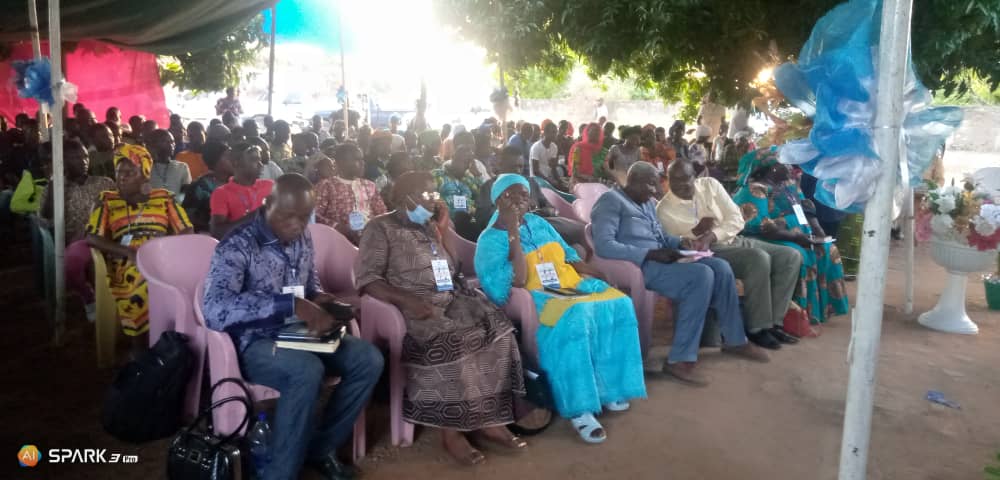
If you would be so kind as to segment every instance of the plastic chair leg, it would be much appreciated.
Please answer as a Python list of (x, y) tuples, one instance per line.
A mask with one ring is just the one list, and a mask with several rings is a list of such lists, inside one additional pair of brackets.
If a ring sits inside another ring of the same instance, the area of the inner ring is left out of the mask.
[(407, 447), (412, 445), (414, 428), (414, 424), (404, 421), (402, 413), (403, 398), (406, 381), (404, 369), (401, 360), (402, 336), (395, 336), (390, 341), (390, 352), (389, 356), (390, 370), (390, 406), (391, 438), (393, 446), (400, 446)]

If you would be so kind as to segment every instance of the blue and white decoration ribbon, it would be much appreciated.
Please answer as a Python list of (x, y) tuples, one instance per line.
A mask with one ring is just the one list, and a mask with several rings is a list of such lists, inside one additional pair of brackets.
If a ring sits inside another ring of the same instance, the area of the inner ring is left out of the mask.
[[(774, 71), (775, 84), (789, 102), (814, 120), (809, 138), (789, 142), (779, 149), (779, 162), (800, 167), (818, 180), (815, 198), (828, 206), (845, 211), (860, 212), (873, 194), (880, 174), (880, 159), (873, 138), (875, 111), (877, 100), (877, 59), (882, 0), (852, 0), (834, 8), (818, 21), (795, 63), (785, 63)], [(901, 145), (900, 174), (912, 186), (919, 185), (936, 152), (962, 121), (962, 111), (956, 107), (930, 107), (931, 94), (916, 77), (908, 53)]]
[[(11, 62), (15, 72), (14, 81), (20, 97), (29, 98), (51, 105), (55, 102), (52, 90), (51, 79), (51, 66), (47, 57), (36, 60), (17, 61)], [(64, 80), (60, 84), (61, 100), (75, 103), (77, 99), (77, 86)]]

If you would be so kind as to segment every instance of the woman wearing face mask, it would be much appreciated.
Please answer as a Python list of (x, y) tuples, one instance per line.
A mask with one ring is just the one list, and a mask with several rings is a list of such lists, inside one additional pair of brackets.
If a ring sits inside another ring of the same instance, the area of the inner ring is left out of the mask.
[(527, 444), (504, 427), (513, 422), (513, 395), (523, 393), (520, 353), (513, 335), (513, 326), (503, 313), (483, 297), (465, 289), (454, 277), (457, 267), (444, 233), (448, 223), (448, 208), (441, 200), (433, 177), (425, 172), (408, 172), (398, 177), (393, 190), (393, 203), (398, 210), (374, 218), (367, 224), (360, 242), (360, 267), (357, 273), (357, 282), (362, 292), (394, 305), (401, 311), (406, 321), (406, 336), (403, 341), (402, 363), (408, 371), (403, 408), (404, 418), (409, 422), (438, 428), (446, 451), (461, 464), (470, 465), (482, 463), (486, 457), (468, 442), (466, 433), (511, 450), (522, 450)]
[[(562, 416), (569, 419), (581, 438), (588, 443), (602, 443), (608, 436), (594, 415), (603, 410), (621, 412), (630, 409), (629, 400), (646, 396), (636, 314), (631, 299), (601, 280), (599, 272), (585, 263), (547, 221), (528, 212), (530, 183), (523, 177), (515, 174), (502, 174), (494, 182), (490, 196), (498, 208), (479, 239), (475, 257), (475, 268), (487, 296), (500, 306), (508, 303), (512, 286), (529, 289), (539, 314), (539, 326), (534, 339), (521, 338), (524, 342), (537, 341), (538, 363), (548, 376), (557, 409)], [(548, 289), (574, 289), (580, 294), (574, 297), (563, 297)]]

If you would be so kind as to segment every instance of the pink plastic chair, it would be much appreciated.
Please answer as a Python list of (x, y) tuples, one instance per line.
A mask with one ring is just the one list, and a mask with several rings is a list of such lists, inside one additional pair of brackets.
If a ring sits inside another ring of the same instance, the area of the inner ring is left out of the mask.
[(308, 228), (313, 240), (315, 254), (314, 261), (320, 282), (324, 290), (336, 295), (353, 305), (358, 306), (359, 297), (354, 286), (354, 266), (358, 256), (358, 249), (348, 239), (331, 227), (321, 224), (310, 224)]
[(149, 304), (150, 345), (154, 344), (164, 331), (175, 330), (186, 335), (195, 358), (194, 371), (187, 388), (184, 415), (190, 418), (195, 417), (198, 413), (205, 360), (206, 344), (204, 333), (196, 323), (194, 306), (192, 300), (195, 291), (207, 274), (212, 256), (218, 242), (214, 238), (203, 235), (179, 235), (154, 239), (142, 245), (137, 253), (137, 267), (147, 281)]
[[(610, 283), (619, 289), (628, 293), (632, 299), (639, 324), (641, 350), (644, 357), (648, 353), (652, 332), (652, 325), (657, 294), (653, 291), (646, 289), (641, 269), (631, 262), (601, 258), (595, 253), (590, 262), (591, 265), (606, 275)], [(588, 223), (585, 229), (585, 239), (593, 250), (592, 225)]]
[[(196, 288), (193, 299), (196, 320), (207, 341), (208, 349), (209, 381), (212, 386), (224, 378), (235, 378), (243, 380), (251, 394), (251, 403), (256, 403), (279, 398), (281, 393), (267, 386), (247, 382), (243, 379), (235, 347), (229, 334), (206, 328), (202, 308), (204, 293), (204, 282)], [(214, 410), (212, 419), (214, 432), (219, 435), (229, 435), (237, 429), (244, 415), (239, 403), (229, 402)], [(363, 413), (357, 420), (354, 426), (354, 438), (353, 451), (355, 462), (365, 455), (365, 437), (364, 418)], [(230, 396), (242, 396), (243, 392), (236, 385), (224, 384), (217, 389), (212, 401), (217, 401)], [(356, 321), (351, 320), (350, 334), (360, 338), (360, 332)], [(338, 379), (334, 378), (327, 385), (336, 384)], [(245, 433), (246, 427), (239, 434)]]
[(609, 187), (601, 183), (592, 182), (594, 183), (578, 183), (573, 186), (573, 193), (578, 199), (586, 197), (591, 198), (596, 202), (596, 199), (611, 189)]
[(600, 196), (580, 196), (573, 202), (572, 206), (576, 216), (582, 221), (586, 223), (591, 223), (591, 214), (593, 206), (595, 205)]
[(557, 193), (547, 188), (542, 188), (541, 191), (547, 200), (556, 210), (559, 216), (560, 216), (572, 219), (578, 219), (572, 205), (564, 199)]
[(477, 244), (466, 239), (457, 234), (452, 228), (448, 228), (445, 233), (450, 244), (455, 251), (456, 258), (452, 260), (461, 263), (461, 272), (464, 276), (468, 287), (473, 288), (478, 288), (479, 284), (475, 269), (474, 262), (476, 247)]
[[(402, 345), (406, 330), (406, 324), (401, 312), (393, 305), (364, 294), (361, 298), (361, 338), (374, 344), (388, 347), (388, 357), (390, 392), (390, 434), (392, 446), (408, 447), (412, 445), (414, 433), (414, 425), (404, 420), (402, 414), (402, 405), (406, 382), (406, 376), (401, 360)], [(365, 413), (362, 413), (358, 423), (363, 422)]]

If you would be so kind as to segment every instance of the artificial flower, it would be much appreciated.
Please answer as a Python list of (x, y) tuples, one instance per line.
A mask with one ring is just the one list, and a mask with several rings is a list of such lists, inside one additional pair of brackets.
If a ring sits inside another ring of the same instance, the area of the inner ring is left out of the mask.
[(931, 229), (935, 235), (945, 235), (951, 232), (954, 226), (954, 221), (950, 216), (942, 214), (934, 215), (930, 223)]
[(942, 214), (950, 214), (955, 210), (956, 206), (956, 200), (954, 196), (950, 195), (946, 195), (942, 194), (935, 202), (938, 208), (938, 212)]
[(968, 245), (982, 251), (996, 250), (1000, 244), (1000, 229), (996, 230), (993, 234), (988, 236), (979, 234), (975, 229), (970, 229), (968, 236)]
[(979, 234), (985, 237), (991, 236), (998, 230), (998, 226), (981, 216), (977, 216), (970, 219), (975, 231)]
[(981, 206), (979, 215), (984, 219), (996, 227), (1000, 227), (1000, 205), (986, 203)]

